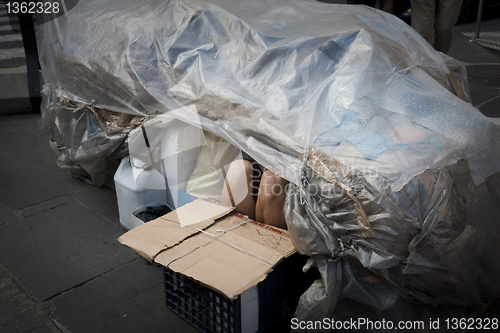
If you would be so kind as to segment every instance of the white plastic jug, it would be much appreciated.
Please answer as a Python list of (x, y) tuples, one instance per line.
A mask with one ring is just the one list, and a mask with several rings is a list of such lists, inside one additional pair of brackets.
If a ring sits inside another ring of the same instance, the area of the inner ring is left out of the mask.
[(125, 229), (130, 230), (144, 223), (132, 214), (137, 209), (142, 207), (166, 204), (167, 200), (167, 192), (164, 177), (157, 171), (153, 169), (148, 170), (141, 168), (145, 165), (142, 161), (132, 158), (133, 166), (128, 157), (123, 158), (117, 171), (114, 177), (119, 211), (120, 223)]

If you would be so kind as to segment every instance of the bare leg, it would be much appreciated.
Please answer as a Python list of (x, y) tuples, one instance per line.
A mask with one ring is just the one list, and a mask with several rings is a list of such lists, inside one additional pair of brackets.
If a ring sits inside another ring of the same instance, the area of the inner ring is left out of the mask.
[(263, 173), (260, 185), (258, 197), (255, 210), (256, 212), (256, 219), (260, 222), (286, 229), (287, 228), (284, 216), (283, 208), (286, 196), (286, 187), (289, 182), (268, 170)]
[(250, 161), (240, 159), (233, 162), (230, 165), (227, 173), (221, 197), (221, 202), (231, 206), (235, 206), (237, 212), (247, 216), (255, 221), (255, 201), (253, 197), (251, 185), (253, 177), (253, 173)]

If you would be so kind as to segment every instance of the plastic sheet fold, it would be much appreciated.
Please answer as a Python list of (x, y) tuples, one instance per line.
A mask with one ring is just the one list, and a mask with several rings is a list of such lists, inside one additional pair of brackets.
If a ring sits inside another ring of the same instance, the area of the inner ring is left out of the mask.
[(58, 155), (57, 163), (60, 168), (67, 171), (73, 175), (97, 186), (105, 185), (112, 179), (122, 158), (128, 154), (127, 138), (130, 131), (136, 127), (143, 121), (143, 117), (113, 112), (97, 108), (91, 105), (75, 102), (63, 96), (59, 96), (45, 87), (42, 108), (44, 113), (39, 125), (49, 135), (51, 148)]
[[(433, 50), (414, 30), (394, 16), (367, 7), (294, 0), (259, 0), (250, 2), (229, 0), (179, 0), (159, 1), (106, 0), (80, 2), (66, 14), (37, 27), (40, 61), (45, 82), (42, 125), (51, 131), (61, 166), (98, 174), (108, 169), (102, 163), (111, 155), (125, 153), (126, 123), (113, 125), (111, 132), (105, 123), (110, 117), (96, 110), (147, 119), (162, 114), (212, 133), (252, 156), (259, 163), (292, 183), (284, 209), (291, 236), (298, 251), (311, 257), (311, 263), (322, 275), (302, 297), (296, 316), (302, 320), (353, 315), (350, 311), (361, 303), (366, 313), (398, 319), (425, 317), (426, 306), (435, 305), (444, 309), (441, 313), (465, 314), (465, 307), (476, 309), (500, 296), (500, 287), (495, 280), (500, 271), (493, 254), (500, 250), (499, 194), (500, 182), (500, 124), (485, 117), (470, 104), (465, 68), (457, 61)], [(135, 152), (147, 161), (148, 151)], [(62, 98), (70, 99), (71, 108)]]

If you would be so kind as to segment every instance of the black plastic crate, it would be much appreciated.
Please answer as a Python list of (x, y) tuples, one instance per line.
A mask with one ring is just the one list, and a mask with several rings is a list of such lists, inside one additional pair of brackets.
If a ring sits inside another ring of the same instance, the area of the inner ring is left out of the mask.
[[(166, 306), (202, 332), (241, 333), (241, 301), (240, 296), (233, 300), (181, 274), (165, 268), (164, 272), (165, 278)], [(259, 308), (259, 332), (275, 332), (286, 331), (290, 329), (289, 324), (300, 295), (311, 284), (302, 279), (297, 279), (297, 274), (302, 274), (301, 269), (306, 260), (302, 256), (294, 255), (275, 267), (265, 280), (258, 284)]]

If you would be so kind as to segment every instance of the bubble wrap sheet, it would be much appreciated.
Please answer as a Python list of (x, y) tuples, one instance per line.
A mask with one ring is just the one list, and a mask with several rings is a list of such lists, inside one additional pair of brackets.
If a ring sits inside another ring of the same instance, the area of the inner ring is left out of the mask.
[[(293, 183), (285, 207), (287, 222), (296, 246), (300, 252), (309, 255), (322, 276), (302, 298), (297, 314), (301, 318), (332, 317), (338, 301), (370, 299), (364, 303), (376, 311), (392, 309), (396, 301), (387, 303), (381, 300), (392, 292), (404, 301), (460, 306), (483, 304), (498, 296), (498, 265), (491, 254), (499, 250), (498, 172), (500, 168), (500, 128), (471, 105), (464, 67), (453, 59), (435, 51), (412, 29), (396, 17), (364, 6), (336, 5), (310, 1), (158, 0), (81, 1), (65, 15), (38, 27), (39, 52), (45, 86), (45, 99), (65, 97), (105, 110), (143, 117), (164, 113), (219, 136), (245, 151), (265, 167)], [(375, 294), (358, 282), (374, 273), (379, 277), (383, 292)], [(54, 113), (56, 103), (45, 103), (43, 115), (45, 125), (56, 124), (60, 116)]]

